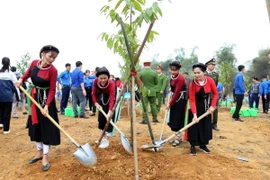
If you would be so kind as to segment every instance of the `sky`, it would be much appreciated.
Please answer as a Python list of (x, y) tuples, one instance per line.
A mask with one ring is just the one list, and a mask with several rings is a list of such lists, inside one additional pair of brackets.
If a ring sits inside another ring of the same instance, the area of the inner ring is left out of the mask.
[[(8, 56), (11, 60), (11, 65), (15, 65), (16, 60), (20, 60), (22, 55), (29, 52), (32, 60), (39, 58), (39, 50), (45, 45), (50, 44), (59, 48), (60, 53), (54, 64), (57, 68), (59, 72), (64, 71), (66, 63), (71, 63), (73, 70), (75, 67), (75, 62), (79, 60), (83, 62), (83, 71), (87, 69), (93, 70), (98, 66), (106, 66), (113, 75), (120, 76), (120, 71), (118, 67), (118, 63), (123, 64), (122, 59), (106, 47), (106, 43), (101, 41), (98, 37), (103, 31), (112, 34), (116, 32), (120, 29), (113, 24), (104, 15), (100, 13), (100, 8), (107, 4), (107, 0), (98, 0), (93, 1), (87, 0), (11, 0), (6, 1), (0, 0), (0, 20), (1, 24), (0, 33), (0, 58)], [(147, 44), (148, 48), (143, 51), (140, 60), (142, 61), (151, 59), (155, 54), (159, 54), (157, 61), (165, 60), (170, 56), (175, 57), (174, 50), (178, 48), (185, 48), (189, 53), (193, 46), (198, 46), (197, 54), (200, 62), (205, 62), (214, 57), (215, 53), (224, 43), (236, 45), (234, 52), (239, 64), (243, 64), (257, 56), (260, 49), (270, 48), (270, 26), (265, 1), (266, 0), (171, 0), (171, 2), (164, 0), (159, 5), (164, 15), (155, 23), (153, 30), (160, 32), (155, 41), (151, 44)], [(142, 40), (149, 25), (145, 24), (139, 31), (139, 38)], [(155, 0), (147, 0), (147, 5), (151, 4)]]

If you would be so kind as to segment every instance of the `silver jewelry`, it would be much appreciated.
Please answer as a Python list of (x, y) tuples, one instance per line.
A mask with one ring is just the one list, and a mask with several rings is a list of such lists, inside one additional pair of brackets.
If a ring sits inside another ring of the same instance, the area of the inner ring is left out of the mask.
[(171, 79), (174, 80), (178, 78), (180, 74), (180, 73), (176, 76), (178, 77), (173, 78), (172, 74), (171, 76)]
[(203, 83), (201, 85), (200, 83), (198, 84), (194, 78), (194, 83), (199, 86), (204, 86), (207, 82), (207, 78), (205, 78)]
[(102, 87), (98, 81), (97, 84), (99, 88), (104, 89), (108, 87), (109, 85), (109, 81), (107, 81), (107, 85), (103, 87), (103, 85)]
[(47, 70), (51, 68), (51, 64), (50, 66), (45, 68), (41, 67), (41, 60), (37, 63), (37, 67), (42, 70)]
[(101, 100), (103, 105), (106, 106), (109, 102), (110, 98), (107, 99), (109, 100), (105, 103), (104, 104), (103, 94), (101, 94)]

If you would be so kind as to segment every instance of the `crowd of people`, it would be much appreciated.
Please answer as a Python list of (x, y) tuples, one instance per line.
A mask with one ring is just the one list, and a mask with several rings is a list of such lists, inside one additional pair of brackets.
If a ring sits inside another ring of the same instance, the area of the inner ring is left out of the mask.
[[(33, 60), (26, 72), (22, 75), (17, 72), (15, 67), (10, 68), (10, 60), (6, 56), (2, 60), (2, 67), (0, 70), (0, 128), (3, 128), (4, 135), (10, 133), (10, 125), (11, 113), (14, 118), (18, 118), (17, 108), (18, 104), (21, 104), (23, 114), (28, 114), (27, 124), (30, 140), (36, 142), (36, 155), (29, 162), (30, 165), (40, 160), (42, 161), (42, 170), (46, 171), (50, 168), (49, 157), (50, 146), (55, 146), (60, 144), (60, 130), (48, 119), (47, 115), (50, 115), (56, 123), (59, 123), (58, 110), (56, 105), (55, 96), (58, 84), (61, 91), (60, 114), (64, 115), (71, 95), (72, 99), (72, 107), (74, 114), (74, 118), (81, 118), (88, 119), (89, 117), (85, 111), (88, 102), (90, 116), (95, 116), (97, 108), (105, 111), (106, 115), (98, 111), (98, 129), (102, 132), (108, 120), (114, 120), (113, 108), (116, 100), (117, 88), (121, 89), (122, 85), (120, 79), (112, 76), (106, 67), (97, 68), (93, 71), (87, 70), (83, 73), (82, 68), (83, 64), (80, 60), (75, 63), (75, 69), (71, 71), (71, 63), (65, 63), (65, 71), (58, 73), (57, 69), (53, 64), (60, 52), (55, 46), (47, 45), (40, 50), (40, 59)], [(190, 155), (196, 155), (196, 145), (202, 151), (206, 153), (211, 153), (207, 146), (212, 138), (212, 130), (220, 131), (217, 126), (218, 120), (218, 101), (220, 97), (220, 92), (224, 90), (219, 83), (219, 74), (214, 70), (216, 62), (214, 58), (204, 64), (202, 63), (197, 63), (192, 66), (194, 80), (190, 78), (188, 73), (181, 73), (181, 65), (179, 61), (173, 61), (169, 64), (170, 72), (170, 78), (163, 73), (163, 66), (156, 66), (156, 72), (150, 68), (151, 62), (146, 60), (143, 64), (144, 68), (137, 74), (142, 83), (142, 87), (139, 91), (146, 105), (146, 112), (148, 112), (148, 105), (150, 104), (152, 119), (152, 123), (159, 123), (157, 116), (161, 109), (167, 89), (169, 88), (169, 97), (165, 108), (169, 114), (168, 126), (175, 133), (185, 126), (185, 122), (186, 113), (188, 113), (188, 123), (193, 121), (197, 123), (188, 130), (188, 140), (190, 144)], [(236, 110), (232, 117), (237, 121), (243, 121), (239, 116), (239, 110), (241, 109), (243, 98), (245, 94), (243, 73), (245, 72), (245, 67), (241, 65), (238, 68), (239, 72), (235, 78), (235, 92)], [(258, 108), (258, 97), (262, 96), (265, 102), (269, 102), (270, 96), (270, 84), (267, 80), (260, 83), (254, 76), (252, 88), (250, 92), (250, 101), (251, 105), (255, 102)], [(110, 124), (98, 147), (105, 148), (109, 146), (109, 139), (112, 134), (113, 128)], [(27, 88), (29, 93), (33, 100), (27, 100), (28, 106), (27, 112), (25, 108), (25, 93), (19, 91), (21, 86), (26, 89), (25, 83), (30, 77), (31, 83)], [(174, 147), (180, 145), (183, 138), (180, 133), (171, 143)], [(41, 105), (42, 109), (40, 111), (34, 103), (30, 102), (34, 100)], [(145, 113), (143, 114), (141, 124), (147, 124)], [(203, 118), (199, 122), (198, 118), (206, 112), (210, 114)], [(269, 104), (265, 103), (265, 111), (267, 114)], [(186, 108), (189, 104), (191, 109)], [(80, 108), (80, 113), (78, 110), (78, 105)]]

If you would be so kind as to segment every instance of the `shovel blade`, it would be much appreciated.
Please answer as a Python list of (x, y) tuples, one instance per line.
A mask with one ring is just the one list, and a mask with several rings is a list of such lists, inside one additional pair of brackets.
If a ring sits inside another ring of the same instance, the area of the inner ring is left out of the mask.
[(91, 147), (87, 142), (86, 144), (78, 148), (78, 150), (74, 153), (73, 153), (76, 158), (80, 161), (80, 163), (86, 166), (92, 166), (96, 164), (97, 162), (97, 157), (95, 153)]
[(122, 145), (127, 152), (131, 154), (133, 154), (133, 150), (129, 141), (125, 136), (121, 134), (121, 141)]

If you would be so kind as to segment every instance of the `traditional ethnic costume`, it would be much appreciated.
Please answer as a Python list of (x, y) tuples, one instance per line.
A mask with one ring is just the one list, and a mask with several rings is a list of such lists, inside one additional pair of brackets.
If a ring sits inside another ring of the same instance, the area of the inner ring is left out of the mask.
[[(193, 114), (197, 114), (197, 117), (199, 117), (203, 114), (208, 110), (210, 106), (215, 107), (218, 98), (218, 94), (215, 83), (211, 77), (209, 77), (205, 76), (205, 81), (201, 84), (196, 80), (192, 80), (194, 81), (190, 83), (189, 90), (189, 97), (191, 109), (189, 116), (189, 121), (190, 123), (193, 119)], [(188, 139), (193, 149), (194, 147), (195, 146), (200, 146), (200, 148), (204, 148), (210, 142), (208, 141), (212, 139), (212, 132), (211, 115), (208, 115), (196, 124), (192, 126), (188, 129)], [(210, 93), (212, 93), (211, 103), (210, 101)], [(193, 155), (197, 154), (195, 150), (195, 154), (191, 154)]]
[[(116, 89), (115, 82), (109, 78), (105, 86), (101, 86), (101, 84), (99, 83), (97, 78), (96, 78), (93, 83), (93, 88), (92, 97), (95, 105), (95, 103), (97, 103), (102, 107), (103, 111), (107, 114), (111, 109), (111, 112), (115, 103), (116, 91)], [(99, 111), (98, 116), (98, 127), (102, 132), (107, 122), (107, 121), (106, 117)], [(109, 144), (108, 140), (105, 138), (103, 138), (100, 147), (103, 148), (107, 147)], [(106, 131), (106, 136), (111, 136), (111, 132), (113, 131), (113, 128), (111, 124), (110, 123)], [(114, 121), (114, 116), (113, 114), (112, 120)], [(104, 143), (104, 147), (103, 145)]]
[[(45, 67), (40, 67), (41, 60), (34, 60), (31, 64), (30, 68), (26, 72), (22, 77), (23, 81), (25, 81), (30, 77), (33, 84), (30, 85), (29, 90), (32, 97), (43, 107), (48, 104), (48, 111), (50, 116), (58, 123), (59, 123), (57, 114), (57, 110), (55, 100), (56, 87), (57, 75), (57, 69), (52, 65)], [(31, 141), (41, 142), (45, 145), (60, 145), (60, 132), (58, 128), (46, 117), (42, 114), (40, 110), (28, 99), (28, 103), (32, 103), (28, 107), (28, 122), (27, 126), (29, 129), (29, 134)]]
[[(187, 102), (186, 95), (186, 86), (184, 77), (180, 74), (179, 74), (174, 77), (171, 78), (170, 82), (171, 92), (173, 93), (171, 101), (169, 102), (170, 108), (170, 117), (168, 125), (171, 129), (172, 131), (176, 132), (180, 130), (180, 129), (184, 127), (185, 111), (186, 106)], [(174, 140), (173, 145), (175, 146), (180, 144), (180, 136), (178, 139)]]

